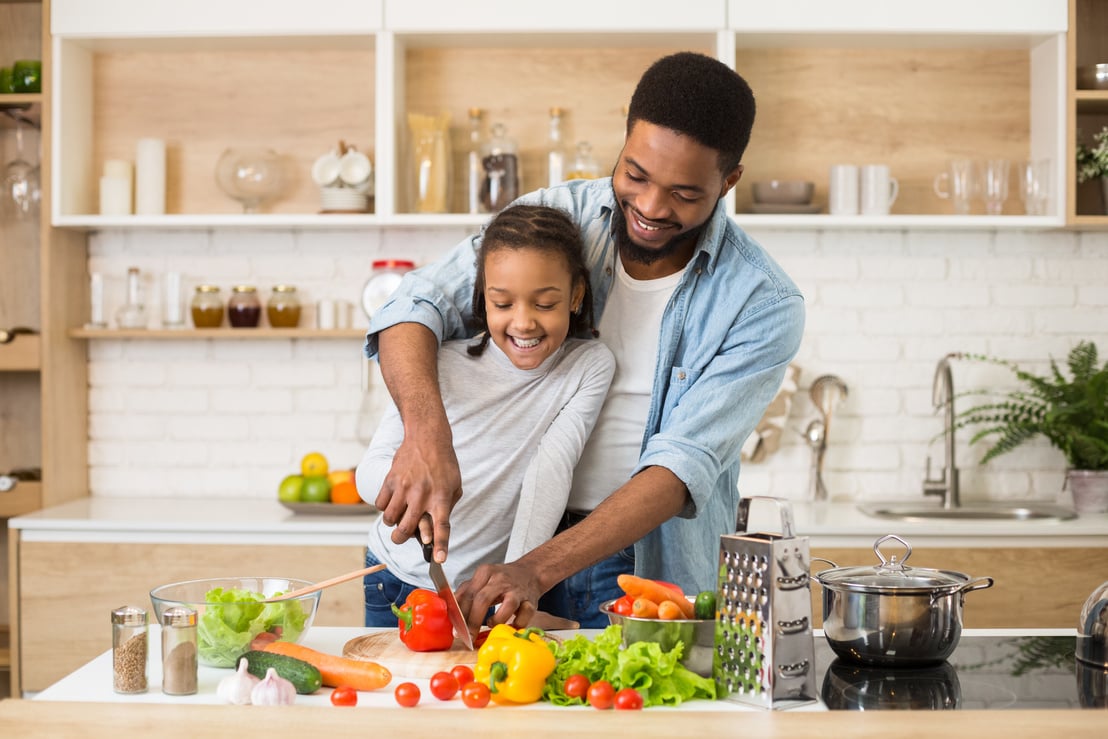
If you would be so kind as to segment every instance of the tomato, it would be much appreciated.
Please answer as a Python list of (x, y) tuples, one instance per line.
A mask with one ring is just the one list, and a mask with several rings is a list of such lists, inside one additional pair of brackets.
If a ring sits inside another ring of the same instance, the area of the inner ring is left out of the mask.
[(474, 675), (472, 669), (466, 665), (456, 665), (449, 672), (454, 676), (458, 683), (459, 687), (464, 687), (469, 683), (474, 681)]
[(356, 706), (358, 698), (357, 691), (353, 688), (346, 686), (335, 687), (330, 696), (330, 700), (333, 705), (338, 706)]
[(483, 683), (471, 681), (462, 688), (462, 699), (465, 705), (469, 708), (483, 708), (488, 705), (491, 696), (489, 687)]
[(459, 689), (459, 682), (455, 676), (449, 672), (441, 671), (434, 674), (430, 680), (430, 690), (433, 696), (438, 699), (444, 701), (451, 700), (457, 693)]
[(603, 680), (594, 682), (588, 689), (587, 696), (589, 704), (595, 708), (601, 710), (605, 710), (612, 707), (614, 700), (614, 689), (610, 682)]
[(635, 599), (629, 595), (624, 595), (614, 601), (611, 607), (614, 612), (620, 615), (628, 616), (632, 615), (632, 605)]
[(567, 696), (571, 698), (577, 698), (585, 700), (589, 690), (590, 682), (585, 675), (578, 673), (567, 678), (564, 684), (564, 691)]
[(413, 683), (409, 682), (400, 683), (395, 689), (394, 694), (397, 703), (403, 707), (415, 707), (419, 702), (421, 695), (419, 687)]
[(643, 707), (643, 699), (640, 693), (636, 689), (628, 687), (622, 689), (615, 694), (614, 699), (615, 710), (641, 710)]

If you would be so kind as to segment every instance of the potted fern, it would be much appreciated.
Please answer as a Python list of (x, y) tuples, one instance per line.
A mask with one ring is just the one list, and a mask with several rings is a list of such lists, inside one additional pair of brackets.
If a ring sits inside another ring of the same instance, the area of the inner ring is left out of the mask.
[(979, 390), (967, 394), (989, 396), (993, 398), (958, 414), (956, 428), (977, 427), (970, 444), (992, 439), (993, 443), (981, 459), (982, 464), (1014, 450), (1035, 437), (1042, 436), (1065, 455), (1068, 466), (1066, 481), (1074, 497), (1075, 509), (1082, 513), (1108, 512), (1108, 363), (1099, 364), (1096, 343), (1082, 340), (1071, 350), (1067, 358), (1068, 378), (1055, 360), (1051, 360), (1049, 373), (1042, 375), (1031, 373), (1008, 361), (980, 355), (964, 354), (964, 358), (992, 363), (1009, 369), (1022, 384), (1020, 388), (1003, 393), (998, 397), (990, 391)]
[(1104, 210), (1108, 213), (1108, 125), (1097, 133), (1093, 135), (1093, 146), (1088, 146), (1082, 143), (1078, 143), (1076, 149), (1076, 157), (1077, 179), (1080, 184), (1090, 180), (1100, 180), (1102, 198)]

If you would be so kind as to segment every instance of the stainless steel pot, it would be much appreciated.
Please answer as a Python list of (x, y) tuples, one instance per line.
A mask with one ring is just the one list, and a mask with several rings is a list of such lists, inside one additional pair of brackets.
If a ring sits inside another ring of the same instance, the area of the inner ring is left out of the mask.
[[(872, 548), (882, 564), (876, 566), (840, 567), (830, 560), (811, 558), (831, 564), (831, 568), (812, 576), (823, 588), (823, 630), (831, 648), (842, 659), (864, 664), (902, 667), (929, 665), (942, 662), (955, 650), (962, 630), (962, 612), (965, 592), (992, 587), (992, 577), (973, 578), (960, 572), (904, 566), (912, 552), (911, 544), (898, 536), (888, 535), (878, 539)], [(894, 540), (905, 547), (904, 555), (899, 561), (895, 555), (887, 560), (880, 550), (881, 544)]]

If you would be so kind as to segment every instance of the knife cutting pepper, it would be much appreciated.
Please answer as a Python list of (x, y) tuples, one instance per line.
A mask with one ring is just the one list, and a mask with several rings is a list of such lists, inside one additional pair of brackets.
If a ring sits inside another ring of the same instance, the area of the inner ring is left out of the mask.
[(454, 630), (448, 612), (445, 600), (432, 591), (424, 589), (416, 589), (409, 594), (403, 606), (392, 605), (392, 610), (397, 617), (400, 639), (411, 651), (422, 652), (444, 651), (450, 649), (454, 641)]
[(541, 635), (545, 633), (541, 629), (531, 628), (517, 630), (508, 624), (500, 624), (493, 627), (484, 643), (478, 651), (477, 663), (474, 669), (475, 681), (488, 684), (493, 701), (503, 704), (521, 704), (537, 702), (541, 697), (547, 677), (554, 671), (556, 664), (555, 656)]

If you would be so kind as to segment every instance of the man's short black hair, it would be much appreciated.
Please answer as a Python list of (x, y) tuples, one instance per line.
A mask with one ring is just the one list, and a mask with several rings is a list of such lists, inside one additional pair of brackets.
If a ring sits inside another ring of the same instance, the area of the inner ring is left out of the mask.
[(720, 171), (727, 174), (739, 164), (749, 141), (755, 114), (755, 100), (749, 85), (741, 76), (716, 59), (694, 52), (680, 52), (659, 59), (643, 74), (632, 96), (628, 111), (627, 132), (640, 120), (673, 130), (719, 152)]

